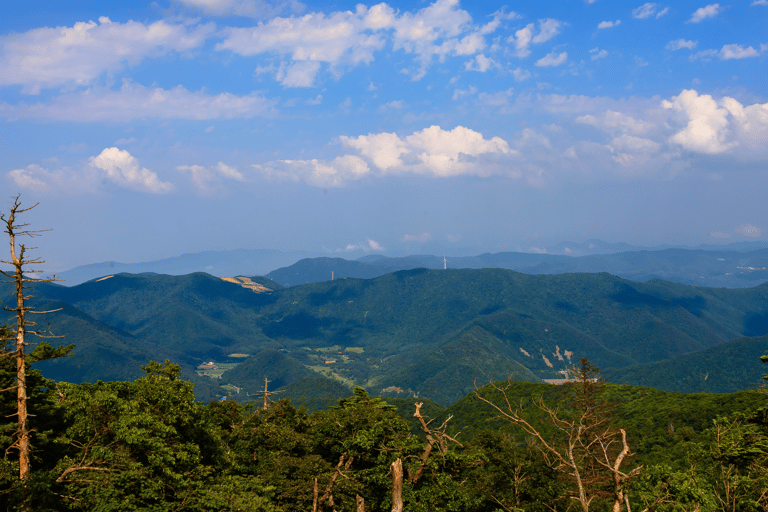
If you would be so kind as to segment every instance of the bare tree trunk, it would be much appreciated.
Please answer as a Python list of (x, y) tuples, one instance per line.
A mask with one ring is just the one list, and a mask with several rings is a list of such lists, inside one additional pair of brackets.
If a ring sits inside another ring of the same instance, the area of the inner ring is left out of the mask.
[(317, 512), (318, 502), (318, 483), (317, 478), (314, 479), (313, 500), (313, 512)]
[(364, 500), (360, 495), (356, 495), (356, 512), (364, 512)]
[[(17, 368), (16, 378), (17, 400), (17, 430), (14, 445), (19, 450), (19, 478), (23, 483), (29, 478), (31, 471), (31, 456), (30, 429), (28, 423), (26, 372), (26, 361), (25, 346), (30, 344), (24, 341), (26, 332), (42, 337), (57, 337), (52, 335), (46, 336), (50, 331), (37, 331), (26, 328), (36, 324), (25, 318), (26, 312), (35, 312), (33, 308), (25, 305), (24, 290), (29, 288), (23, 283), (32, 281), (45, 282), (58, 281), (55, 277), (47, 279), (36, 280), (25, 277), (25, 273), (29, 274), (43, 272), (24, 267), (32, 264), (45, 263), (38, 258), (29, 259), (25, 257), (26, 246), (20, 243), (17, 255), (16, 236), (36, 237), (43, 230), (37, 231), (23, 229), (29, 224), (17, 224), (16, 215), (30, 210), (38, 204), (22, 210), (17, 194), (8, 216), (0, 213), (0, 221), (5, 224), (5, 231), (9, 236), (11, 261), (0, 260), (0, 262), (14, 267), (13, 274), (0, 270), (3, 275), (15, 284), (16, 308), (2, 308), (16, 313), (15, 337), (15, 350), (11, 355), (16, 358)], [(23, 511), (30, 510), (29, 496), (25, 492), (22, 507)], [(9, 341), (9, 337), (2, 340)], [(46, 313), (54, 311), (38, 312)]]
[(403, 474), (403, 468), (401, 459), (399, 457), (391, 466), (393, 486), (392, 491), (392, 507), (391, 512), (402, 512), (403, 508), (402, 496)]

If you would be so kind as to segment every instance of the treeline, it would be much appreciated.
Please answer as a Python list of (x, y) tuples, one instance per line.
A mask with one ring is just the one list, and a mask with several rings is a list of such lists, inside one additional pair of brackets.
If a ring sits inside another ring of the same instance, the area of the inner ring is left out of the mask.
[[(229, 401), (202, 403), (195, 400), (191, 383), (181, 379), (178, 364), (152, 362), (143, 368), (145, 375), (131, 382), (55, 383), (30, 368), (27, 379), (33, 451), (30, 476), (20, 481), (15, 432), (16, 399), (12, 393), (0, 393), (2, 421), (0, 442), (6, 451), (0, 465), (0, 500), (5, 510), (194, 511), (444, 511), (646, 510), (671, 511), (694, 510), (762, 511), (768, 508), (768, 408), (761, 406), (767, 398), (755, 392), (728, 402), (731, 411), (739, 405), (745, 409), (698, 424), (668, 418), (675, 410), (691, 417), (686, 395), (665, 394), (666, 404), (641, 401), (637, 394), (654, 394), (654, 389), (605, 385), (595, 379), (597, 370), (583, 359), (578, 382), (553, 388), (541, 399), (530, 395), (532, 383), (495, 383), (466, 398), (462, 406), (473, 410), (462, 418), (446, 416), (431, 421), (417, 403), (404, 419), (393, 406), (359, 388), (332, 408), (310, 414), (284, 398), (265, 409)], [(14, 358), (0, 358), (1, 389), (13, 388), (16, 371)], [(468, 435), (457, 432), (469, 418), (475, 418)]]

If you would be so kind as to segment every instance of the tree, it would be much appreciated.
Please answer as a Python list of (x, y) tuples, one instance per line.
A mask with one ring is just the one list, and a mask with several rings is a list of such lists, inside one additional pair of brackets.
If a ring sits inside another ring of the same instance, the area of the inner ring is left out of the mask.
[[(23, 244), (16, 245), (16, 237), (24, 236), (35, 237), (44, 230), (33, 231), (24, 229), (30, 224), (17, 224), (16, 215), (32, 210), (37, 204), (29, 208), (21, 208), (18, 194), (14, 199), (9, 215), (0, 214), (0, 219), (5, 225), (5, 231), (9, 236), (11, 261), (0, 260), (1, 263), (13, 266), (13, 274), (0, 270), (10, 280), (5, 282), (15, 283), (16, 308), (3, 307), (5, 311), (16, 312), (16, 321), (12, 329), (12, 336), (3, 336), (3, 342), (15, 339), (15, 350), (5, 353), (5, 357), (14, 357), (16, 361), (16, 383), (3, 391), (17, 389), (17, 429), (13, 446), (19, 453), (19, 478), (24, 481), (29, 477), (31, 469), (31, 449), (29, 420), (27, 406), (27, 361), (24, 348), (31, 343), (25, 341), (26, 332), (40, 337), (47, 338), (57, 337), (51, 334), (50, 330), (40, 331), (28, 329), (37, 324), (26, 317), (27, 313), (49, 313), (54, 311), (38, 312), (24, 302), (31, 297), (24, 292), (30, 288), (24, 283), (58, 281), (55, 277), (39, 280), (31, 279), (26, 275), (43, 272), (39, 270), (31, 269), (27, 266), (45, 262), (38, 258), (29, 259), (26, 255), (27, 247)], [(50, 349), (47, 355), (54, 357), (67, 354), (68, 349)]]
[(497, 411), (504, 420), (519, 427), (532, 438), (548, 465), (569, 479), (575, 487), (572, 498), (578, 502), (583, 512), (588, 512), (593, 501), (607, 492), (613, 512), (621, 512), (625, 505), (629, 510), (629, 500), (627, 490), (629, 481), (640, 474), (640, 466), (626, 473), (621, 466), (631, 454), (625, 429), (615, 429), (608, 424), (609, 419), (604, 400), (598, 395), (601, 388), (597, 375), (599, 370), (585, 358), (570, 371), (577, 376), (574, 391), (574, 410), (569, 411), (547, 405), (542, 398), (533, 401), (535, 407), (544, 412), (557, 435), (549, 439), (527, 419), (522, 403), (513, 405), (505, 392), (513, 385), (509, 379), (503, 386), (492, 382), (491, 387), (501, 394), (502, 406), (482, 395), (476, 387), (475, 393), (477, 397)]

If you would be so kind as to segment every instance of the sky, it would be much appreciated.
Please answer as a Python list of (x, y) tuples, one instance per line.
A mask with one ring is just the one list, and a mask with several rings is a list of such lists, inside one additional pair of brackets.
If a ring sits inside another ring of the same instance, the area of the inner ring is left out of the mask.
[(656, 3), (598, 0), (541, 0), (534, 2), (459, 1), (362, 3), (237, 0), (80, 1), (64, 2), (30, 0), (5, 5), (0, 28), (0, 208), (5, 213), (18, 193), (24, 206), (40, 205), (22, 217), (34, 229), (52, 229), (31, 243), (52, 271), (100, 261), (143, 262), (206, 250), (265, 248), (353, 257), (368, 254), (535, 252), (558, 242), (596, 239), (640, 245), (715, 244), (768, 239), (768, 0)]

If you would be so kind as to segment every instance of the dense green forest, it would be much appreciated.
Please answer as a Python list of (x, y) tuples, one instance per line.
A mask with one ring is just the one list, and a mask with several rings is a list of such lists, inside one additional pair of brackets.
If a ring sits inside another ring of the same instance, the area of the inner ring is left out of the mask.
[[(27, 381), (33, 436), (32, 474), (20, 482), (15, 440), (15, 394), (0, 393), (0, 436), (6, 453), (0, 464), (0, 501), (4, 510), (203, 511), (389, 511), (400, 498), (406, 511), (478, 511), (612, 510), (685, 510), (759, 511), (768, 508), (768, 397), (760, 392), (677, 394), (636, 386), (607, 384), (595, 379), (598, 370), (585, 359), (575, 367), (577, 381), (560, 386), (522, 382), (494, 382), (476, 390), (447, 408), (426, 400), (373, 397), (360, 387), (326, 408), (312, 412), (282, 397), (262, 410), (259, 402), (213, 401), (207, 404), (195, 400), (192, 383), (182, 379), (178, 364), (149, 362), (136, 380), (72, 384), (50, 380), (30, 367)], [(13, 357), (0, 358), (0, 386), (12, 388), (16, 371)], [(315, 377), (314, 388), (324, 387)]]
[[(374, 279), (341, 279), (283, 289), (263, 278), (260, 284), (271, 291), (261, 292), (202, 273), (183, 276), (117, 274), (71, 287), (37, 282), (30, 305), (41, 311), (62, 309), (36, 318), (44, 325), (50, 323), (56, 333), (70, 335), (56, 343), (78, 342), (74, 357), (41, 362), (40, 367), (48, 377), (77, 383), (104, 380), (133, 380), (141, 375), (140, 366), (150, 360), (171, 360), (181, 365), (183, 378), (195, 382), (195, 396), (205, 402), (223, 397), (245, 402), (262, 387), (265, 376), (272, 380), (271, 389), (299, 385), (320, 377), (331, 378), (351, 390), (355, 384), (387, 397), (421, 396), (447, 407), (471, 392), (475, 378), (483, 382), (506, 377), (534, 382), (562, 377), (561, 372), (584, 356), (600, 366), (609, 382), (645, 385), (671, 391), (727, 392), (755, 388), (761, 381), (762, 369), (759, 361), (768, 333), (768, 285), (736, 290), (695, 287), (658, 280), (641, 284), (605, 274), (528, 275), (504, 269), (415, 270), (394, 272)], [(0, 283), (0, 301), (14, 303), (13, 288)], [(216, 367), (211, 379), (198, 367), (212, 361)], [(713, 371), (721, 361), (728, 361), (727, 371)]]

